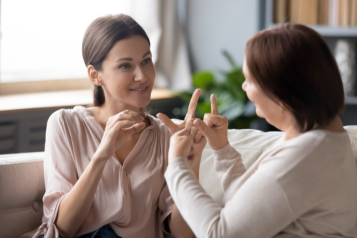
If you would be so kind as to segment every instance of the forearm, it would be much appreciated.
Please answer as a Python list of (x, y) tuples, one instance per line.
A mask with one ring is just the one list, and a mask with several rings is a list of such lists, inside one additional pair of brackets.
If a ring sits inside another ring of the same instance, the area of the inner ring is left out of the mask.
[(219, 150), (213, 150), (214, 162), (214, 166), (217, 175), (221, 183), (223, 191), (226, 192), (232, 183), (234, 181), (244, 174), (246, 170), (244, 165), (242, 161), (240, 153), (235, 150), (229, 143), (226, 146)]
[(206, 193), (182, 158), (179, 158), (169, 165), (165, 175), (166, 181), (172, 197), (180, 210), (182, 215), (189, 224), (197, 237), (238, 237), (267, 238), (272, 237), (296, 219), (290, 207), (285, 193), (281, 186), (274, 178), (268, 177), (256, 171), (245, 183), (223, 207), (219, 204), (215, 203), (211, 197)]
[(57, 216), (56, 225), (62, 237), (74, 237), (78, 230), (85, 220), (87, 216), (93, 201), (96, 190), (104, 169), (107, 160), (99, 159), (98, 157), (94, 156), (86, 169), (75, 185), (62, 201), (59, 207), (58, 215)]
[[(194, 234), (182, 216), (176, 205), (174, 204), (171, 214), (169, 218), (169, 225), (171, 233), (175, 238), (179, 238), (184, 237), (182, 238), (194, 237)], [(198, 181), (199, 179), (199, 172), (201, 156), (196, 155), (190, 166), (197, 179)]]
[(174, 204), (171, 215), (170, 214), (169, 221), (169, 225), (171, 233), (175, 238), (193, 238), (194, 236), (194, 234), (186, 222), (183, 218), (178, 209), (176, 205)]

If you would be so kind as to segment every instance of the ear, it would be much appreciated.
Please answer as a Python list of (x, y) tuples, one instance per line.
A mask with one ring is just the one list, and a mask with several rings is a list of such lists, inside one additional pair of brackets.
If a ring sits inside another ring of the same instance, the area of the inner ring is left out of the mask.
[(102, 86), (101, 83), (102, 83), (100, 79), (99, 78), (99, 72), (92, 66), (94, 65), (89, 65), (87, 68), (87, 70), (88, 76), (91, 81), (93, 84), (98, 86)]

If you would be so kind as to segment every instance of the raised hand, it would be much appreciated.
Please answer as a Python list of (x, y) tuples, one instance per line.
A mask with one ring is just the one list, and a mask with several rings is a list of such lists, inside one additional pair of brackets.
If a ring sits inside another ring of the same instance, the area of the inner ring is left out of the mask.
[(202, 154), (203, 151), (207, 142), (206, 138), (202, 134), (193, 124), (192, 126), (189, 135), (193, 141), (192, 145), (191, 150), (187, 158), (188, 158), (188, 162), (193, 171), (198, 179), (199, 177), (199, 171)]
[(219, 115), (219, 114), (214, 93), (211, 98), (211, 113), (207, 113), (204, 117), (204, 121), (199, 119), (195, 119), (193, 124), (200, 130), (202, 134), (206, 137), (209, 144), (213, 150), (218, 150), (224, 148), (228, 143), (228, 120), (226, 117)]
[(145, 123), (143, 122), (145, 118), (140, 114), (136, 112), (128, 110), (119, 113), (109, 118), (107, 122), (103, 137), (99, 146), (96, 152), (97, 156), (103, 159), (107, 159), (111, 157), (119, 148), (123, 146), (126, 140), (132, 135), (139, 132), (145, 128)]
[(188, 158), (193, 142), (193, 140), (191, 136), (190, 138), (189, 131), (185, 128), (181, 130), (172, 135), (170, 140), (169, 157), (169, 163), (174, 159), (178, 157)]
[(193, 94), (189, 104), (188, 111), (185, 117), (184, 122), (178, 125), (172, 122), (169, 117), (162, 113), (157, 114), (157, 116), (165, 125), (169, 130), (172, 135), (177, 132), (182, 130), (182, 129), (186, 128), (189, 130), (192, 126), (193, 121), (195, 117), (195, 112), (200, 93), (200, 89), (196, 89)]

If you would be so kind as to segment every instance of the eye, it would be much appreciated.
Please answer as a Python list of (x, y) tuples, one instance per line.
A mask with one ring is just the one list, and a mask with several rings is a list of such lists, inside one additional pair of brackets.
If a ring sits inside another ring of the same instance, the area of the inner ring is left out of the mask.
[(122, 64), (117, 68), (122, 69), (129, 69), (131, 67), (130, 64), (126, 63), (124, 64)]
[(142, 63), (144, 65), (150, 64), (152, 60), (150, 59), (152, 58), (147, 58), (143, 60)]

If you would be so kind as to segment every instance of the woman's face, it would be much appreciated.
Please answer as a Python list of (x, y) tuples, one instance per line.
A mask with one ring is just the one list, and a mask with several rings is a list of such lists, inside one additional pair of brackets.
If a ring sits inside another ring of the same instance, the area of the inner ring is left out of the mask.
[(99, 80), (101, 80), (105, 95), (105, 102), (124, 109), (137, 110), (140, 108), (147, 106), (150, 101), (151, 93), (154, 83), (155, 75), (155, 71), (148, 41), (143, 36), (136, 35), (119, 41), (113, 47), (103, 62), (102, 69), (98, 75)]
[(243, 73), (245, 77), (245, 80), (242, 86), (243, 90), (247, 93), (248, 98), (255, 104), (256, 108), (256, 113), (259, 117), (264, 118), (271, 124), (280, 129), (281, 129), (283, 124), (285, 124), (288, 115), (286, 110), (282, 106), (278, 104), (267, 96), (261, 89), (256, 81), (252, 76), (248, 68), (245, 60), (244, 59), (243, 69)]

